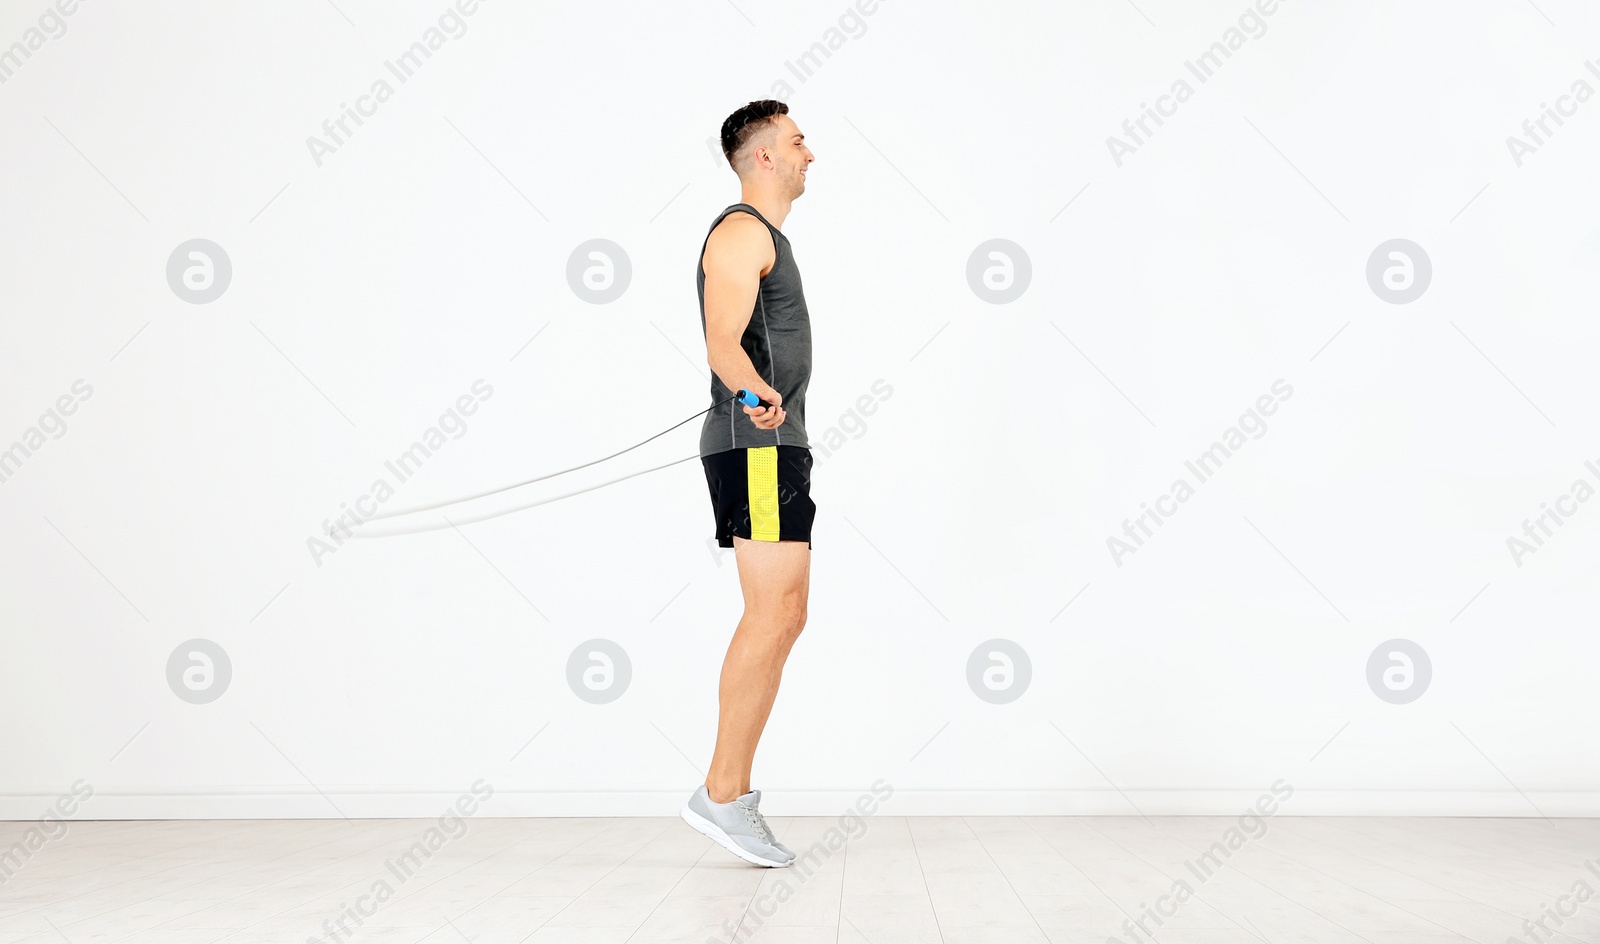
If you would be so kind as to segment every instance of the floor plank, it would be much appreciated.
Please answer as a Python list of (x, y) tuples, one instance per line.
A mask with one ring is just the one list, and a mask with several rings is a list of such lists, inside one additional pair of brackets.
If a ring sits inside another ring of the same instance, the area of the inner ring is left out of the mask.
[[(1600, 889), (1600, 828), (1586, 820), (1278, 816), (1262, 821), (1225, 817), (877, 817), (844, 825), (834, 818), (770, 818), (775, 831), (802, 857), (788, 869), (760, 869), (741, 862), (673, 818), (480, 820), (440, 843), (429, 822), (404, 820), (80, 822), (0, 884), (0, 944), (272, 944), (319, 939), (330, 944), (643, 944), (720, 941), (741, 944), (1075, 944), (1080, 941), (1175, 944), (1500, 944), (1511, 939), (1553, 944), (1589, 944), (1600, 939), (1600, 898), (1571, 898), (1582, 883)], [(1529, 939), (1524, 921), (1545, 924)]]

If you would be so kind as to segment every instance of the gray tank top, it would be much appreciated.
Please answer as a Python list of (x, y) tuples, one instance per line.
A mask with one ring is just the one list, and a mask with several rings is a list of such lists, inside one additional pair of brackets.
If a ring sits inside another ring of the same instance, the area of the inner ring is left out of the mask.
[(729, 400), (735, 394), (712, 372), (711, 397), (716, 406), (705, 417), (698, 450), (701, 457), (734, 449), (776, 445), (810, 446), (805, 426), (805, 395), (812, 369), (812, 347), (809, 317), (797, 265), (788, 238), (749, 204), (737, 203), (720, 212), (708, 230), (697, 267), (697, 286), (703, 335), (706, 329), (704, 252), (710, 233), (732, 212), (748, 212), (763, 221), (773, 238), (777, 258), (761, 282), (752, 315), (740, 342), (760, 376), (782, 395), (786, 421), (774, 431), (756, 428), (739, 404)]

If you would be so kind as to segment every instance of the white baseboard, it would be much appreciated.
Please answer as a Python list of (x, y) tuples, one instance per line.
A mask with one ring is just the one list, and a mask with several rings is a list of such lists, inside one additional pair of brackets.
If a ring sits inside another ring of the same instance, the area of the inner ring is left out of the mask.
[[(455, 789), (367, 788), (234, 788), (215, 790), (99, 789), (81, 802), (72, 820), (434, 818), (442, 815), (468, 788)], [(1023, 790), (1007, 791), (898, 789), (881, 806), (878, 814), (898, 816), (1002, 815), (1239, 815), (1265, 791), (1260, 788), (1229, 790), (1166, 790), (1117, 792), (1108, 790)], [(1600, 817), (1600, 791), (1541, 791), (1537, 792), (1432, 790), (1298, 790), (1280, 805), (1277, 816), (1405, 816)], [(554, 792), (497, 788), (473, 818), (675, 816), (691, 786), (681, 791)], [(855, 790), (790, 791), (775, 788), (763, 791), (762, 811), (774, 816), (840, 816), (855, 804), (867, 789)], [(0, 821), (36, 820), (56, 801), (61, 791), (0, 793)]]

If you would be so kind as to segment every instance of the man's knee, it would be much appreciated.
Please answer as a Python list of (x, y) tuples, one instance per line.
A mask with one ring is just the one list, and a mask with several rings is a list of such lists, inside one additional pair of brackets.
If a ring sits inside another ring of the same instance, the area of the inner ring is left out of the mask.
[(778, 609), (778, 615), (784, 627), (789, 630), (798, 631), (805, 623), (807, 612), (807, 600), (803, 593), (786, 594)]
[(758, 605), (759, 609), (769, 621), (776, 624), (785, 631), (797, 632), (804, 624), (806, 617), (806, 600), (804, 594), (798, 591), (787, 591), (782, 593), (773, 595)]

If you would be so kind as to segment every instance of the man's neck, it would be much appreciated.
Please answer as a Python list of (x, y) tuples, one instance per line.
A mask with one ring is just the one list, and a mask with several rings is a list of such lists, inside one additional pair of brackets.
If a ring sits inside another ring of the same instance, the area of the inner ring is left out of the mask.
[(757, 209), (772, 226), (780, 230), (786, 217), (792, 206), (792, 201), (770, 193), (754, 193), (747, 190), (741, 193), (741, 201)]

